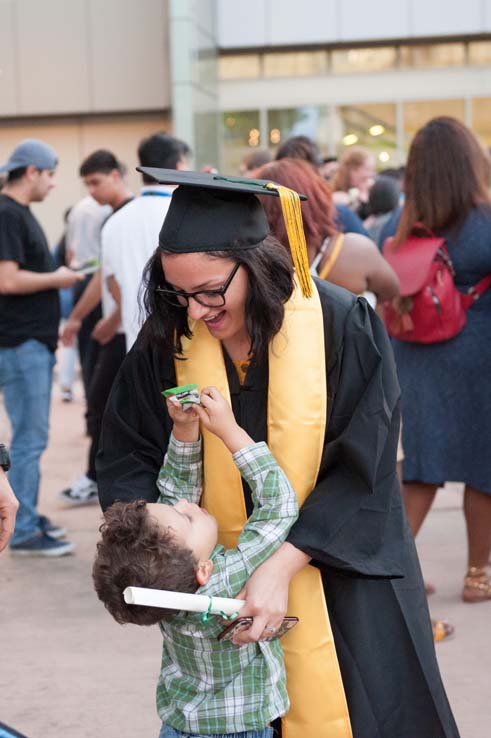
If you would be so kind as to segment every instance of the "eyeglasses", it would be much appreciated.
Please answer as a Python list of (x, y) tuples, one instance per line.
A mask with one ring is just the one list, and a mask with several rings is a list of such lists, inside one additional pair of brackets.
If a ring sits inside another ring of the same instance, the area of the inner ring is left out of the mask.
[(234, 267), (231, 273), (222, 287), (215, 290), (198, 291), (189, 293), (182, 291), (160, 287), (158, 287), (154, 290), (159, 294), (171, 305), (181, 307), (187, 307), (191, 298), (203, 306), (208, 307), (221, 307), (225, 305), (225, 294), (240, 266), (240, 261)]

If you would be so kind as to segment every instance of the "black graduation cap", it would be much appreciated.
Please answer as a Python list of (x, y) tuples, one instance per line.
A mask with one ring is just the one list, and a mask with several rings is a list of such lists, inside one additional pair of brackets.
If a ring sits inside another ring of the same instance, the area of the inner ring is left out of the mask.
[(305, 196), (267, 180), (242, 179), (215, 174), (148, 167), (137, 167), (139, 171), (163, 184), (179, 185), (172, 195), (171, 203), (159, 236), (159, 244), (162, 249), (176, 253), (219, 251), (238, 248), (250, 249), (259, 246), (270, 232), (266, 215), (257, 195), (269, 195), (279, 197), (285, 222), (294, 263), (303, 294), (309, 297), (313, 294), (300, 206), (300, 199), (306, 200)]

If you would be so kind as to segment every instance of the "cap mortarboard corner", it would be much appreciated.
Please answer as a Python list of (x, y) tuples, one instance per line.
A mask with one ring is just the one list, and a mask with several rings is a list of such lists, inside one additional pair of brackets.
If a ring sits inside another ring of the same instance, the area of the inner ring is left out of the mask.
[(279, 197), (288, 235), (290, 248), (299, 283), (304, 296), (312, 297), (312, 286), (301, 213), (300, 200), (306, 200), (306, 197), (268, 180), (247, 180), (210, 173), (194, 172), (148, 167), (137, 167), (139, 171), (154, 179), (159, 183), (178, 186), (172, 198), (170, 206), (159, 236), (159, 243), (162, 249), (175, 253), (181, 253), (231, 250), (235, 248), (252, 248), (260, 245), (269, 232), (266, 216), (257, 195), (269, 195)]

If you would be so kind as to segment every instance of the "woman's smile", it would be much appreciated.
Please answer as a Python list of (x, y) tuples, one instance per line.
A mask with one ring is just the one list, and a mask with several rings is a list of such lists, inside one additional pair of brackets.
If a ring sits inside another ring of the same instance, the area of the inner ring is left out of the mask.
[(226, 319), (226, 310), (221, 310), (221, 311), (210, 316), (203, 318), (204, 321), (211, 333), (218, 332), (223, 326)]

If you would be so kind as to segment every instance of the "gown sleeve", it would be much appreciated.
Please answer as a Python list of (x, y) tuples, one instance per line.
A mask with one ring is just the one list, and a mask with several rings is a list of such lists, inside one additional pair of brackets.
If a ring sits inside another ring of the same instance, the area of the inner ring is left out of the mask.
[(353, 575), (384, 577), (399, 577), (402, 573), (399, 550), (405, 524), (399, 484), (396, 472), (396, 453), (400, 422), (399, 411), (399, 388), (392, 351), (384, 326), (365, 301), (357, 298), (342, 318), (325, 314), (328, 399), (328, 417), (325, 443), (317, 484), (301, 508), (299, 519), (291, 530), (288, 541), (312, 557), (312, 564), (322, 568), (331, 567)]
[(162, 362), (157, 352), (150, 347), (146, 348), (137, 342), (123, 362), (110, 394), (104, 415), (100, 446), (96, 461), (97, 477), (100, 503), (103, 511), (115, 501), (128, 501), (136, 499), (144, 499), (152, 502), (157, 500), (159, 494), (156, 483), (169, 440), (172, 427), (163, 398), (160, 393), (161, 389), (175, 385), (171, 362)]

